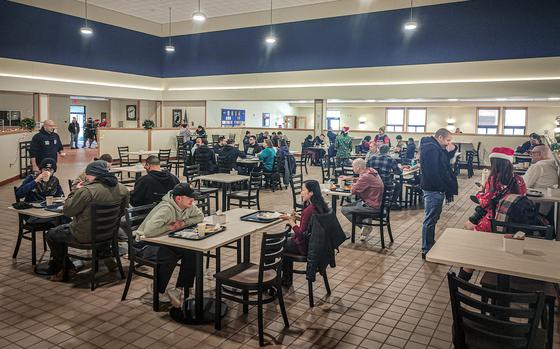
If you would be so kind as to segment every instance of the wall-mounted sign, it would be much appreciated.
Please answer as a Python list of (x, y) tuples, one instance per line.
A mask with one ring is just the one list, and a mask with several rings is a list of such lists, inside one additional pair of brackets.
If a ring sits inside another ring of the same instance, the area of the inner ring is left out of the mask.
[(232, 127), (241, 126), (245, 125), (245, 110), (227, 109), (221, 109), (221, 127)]

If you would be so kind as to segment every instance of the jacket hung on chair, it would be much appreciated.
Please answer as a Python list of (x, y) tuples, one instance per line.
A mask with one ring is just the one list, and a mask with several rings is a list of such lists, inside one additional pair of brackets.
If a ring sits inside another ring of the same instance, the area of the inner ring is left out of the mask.
[(134, 186), (134, 190), (131, 195), (130, 200), (130, 204), (133, 206), (140, 206), (150, 204), (160, 200), (163, 194), (167, 194), (171, 190), (179, 183), (179, 179), (168, 171), (149, 171), (148, 174), (143, 176), (136, 181)]
[(314, 281), (316, 273), (329, 265), (332, 267), (336, 267), (335, 259), (336, 249), (346, 240), (346, 236), (335, 214), (331, 209), (328, 213), (322, 214), (314, 214), (311, 219), (310, 228), (307, 233), (307, 243), (308, 247), (307, 251), (307, 280)]
[(118, 183), (109, 186), (104, 177), (102, 180), (97, 179), (92, 182), (87, 183), (82, 187), (70, 193), (64, 204), (63, 211), (63, 215), (74, 218), (70, 224), (70, 231), (79, 243), (90, 243), (91, 227), (92, 218), (90, 209), (92, 204), (115, 204), (121, 202), (123, 210), (129, 205), (129, 192), (124, 185)]

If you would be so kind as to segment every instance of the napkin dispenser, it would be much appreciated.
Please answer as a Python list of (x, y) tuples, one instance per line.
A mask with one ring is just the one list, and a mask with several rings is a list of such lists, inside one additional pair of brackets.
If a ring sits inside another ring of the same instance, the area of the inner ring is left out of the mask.
[(504, 234), (503, 239), (503, 247), (504, 251), (509, 253), (516, 254), (523, 254), (524, 250), (525, 237), (525, 233), (521, 232), (517, 232), (515, 235), (509, 234)]
[(223, 212), (219, 211), (217, 211), (215, 215), (212, 216), (212, 223), (215, 225), (221, 224), (225, 224), (226, 222), (226, 216)]

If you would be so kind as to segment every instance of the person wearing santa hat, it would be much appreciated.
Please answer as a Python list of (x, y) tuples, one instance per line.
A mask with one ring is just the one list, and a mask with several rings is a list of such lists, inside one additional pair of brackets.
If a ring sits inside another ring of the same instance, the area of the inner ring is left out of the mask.
[(346, 125), (336, 138), (335, 146), (336, 152), (336, 159), (337, 165), (346, 164), (346, 165), (351, 164), (350, 159), (352, 148), (352, 140), (348, 134), (350, 128)]
[[(494, 147), (489, 155), (491, 166), (490, 174), (484, 186), (484, 190), (476, 194), (480, 208), (478, 211), (485, 212), (479, 220), (475, 221), (477, 214), (473, 215), (465, 224), (465, 228), (476, 231), (491, 232), (491, 221), (495, 216), (496, 203), (492, 200), (498, 196), (504, 197), (508, 194), (526, 195), (527, 190), (523, 177), (515, 174), (513, 169), (514, 149), (506, 147)], [(473, 269), (461, 268), (459, 273), (459, 277), (467, 281), (471, 278)]]

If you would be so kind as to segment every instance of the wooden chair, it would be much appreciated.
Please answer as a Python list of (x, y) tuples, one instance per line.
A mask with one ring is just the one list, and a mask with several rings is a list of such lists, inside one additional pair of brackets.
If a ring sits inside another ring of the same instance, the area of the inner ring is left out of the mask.
[(299, 201), (298, 199), (300, 196), (304, 180), (303, 178), (303, 174), (299, 173), (301, 174), (293, 176), (290, 180), (290, 184), (292, 195), (293, 205), (293, 209), (297, 212), (301, 212), (304, 208), (304, 204)]
[[(36, 256), (37, 252), (36, 243), (36, 232), (43, 232), (43, 245), (44, 251), (47, 251), (46, 237), (46, 233), (49, 229), (54, 227), (54, 224), (51, 222), (43, 222), (31, 223), (26, 220), (30, 217), (18, 212), (18, 236), (15, 248), (12, 257), (13, 259), (17, 258), (20, 246), (23, 239), (31, 241), (32, 255), (32, 265), (36, 265)], [(13, 187), (15, 199), (16, 197), (16, 202), (20, 202), (16, 195), (17, 187)]]
[[(362, 221), (361, 225), (370, 226), (378, 226), (380, 229), (380, 233), (381, 245), (384, 250), (385, 246), (383, 226), (387, 226), (388, 233), (391, 243), (394, 243), (390, 222), (390, 213), (393, 201), (394, 185), (385, 185), (381, 206), (378, 212), (364, 213), (358, 213), (356, 212), (352, 213), (352, 225), (351, 242), (355, 243), (355, 233), (357, 222)], [(371, 223), (363, 222), (363, 219), (372, 219)]]
[(158, 159), (160, 160), (160, 164), (163, 165), (165, 165), (169, 164), (170, 159), (171, 149), (160, 149), (158, 153)]
[[(106, 246), (111, 246), (112, 257), (116, 259), (117, 265), (122, 278), (125, 278), (119, 254), (118, 239), (118, 229), (123, 210), (123, 202), (113, 204), (91, 204), (90, 210), (91, 212), (90, 238), (90, 243), (71, 242), (67, 244), (65, 251), (64, 262), (70, 257), (75, 259), (91, 261), (90, 281), (91, 285), (91, 292), (95, 289), (96, 282), (95, 275), (98, 270), (99, 248)], [(91, 257), (82, 255), (70, 254), (68, 251), (68, 247), (81, 250), (91, 250)], [(68, 281), (68, 267), (66, 261), (63, 264), (63, 281)]]
[(189, 165), (185, 166), (184, 174), (187, 180), (191, 185), (194, 189), (202, 194), (208, 194), (210, 198), (214, 198), (215, 202), (216, 210), (220, 209), (219, 208), (219, 201), (218, 196), (219, 188), (213, 188), (201, 186), (201, 181), (196, 179), (197, 176), (199, 176), (199, 167), (198, 163), (193, 165)]
[(300, 173), (303, 174), (303, 169), (305, 169), (306, 176), (308, 174), (307, 163), (310, 159), (310, 155), (304, 150), (302, 149), (301, 155), (300, 155), (299, 159), (296, 159), (296, 166), (298, 166), (299, 164), (300, 169)]
[[(155, 262), (143, 258), (136, 255), (133, 245), (135, 239), (132, 232), (138, 228), (151, 211), (158, 203), (153, 203), (148, 205), (134, 207), (126, 209), (124, 229), (128, 238), (128, 249), (129, 267), (125, 286), (121, 300), (125, 300), (134, 274), (152, 280), (153, 284), (153, 299), (152, 306), (154, 311), (159, 311), (159, 293), (157, 287), (157, 279), (159, 264)], [(152, 275), (148, 274), (137, 269), (142, 266), (152, 268)]]
[(169, 162), (171, 165), (173, 169), (174, 166), (175, 170), (175, 174), (178, 178), (179, 176), (179, 172), (180, 168), (183, 168), (186, 160), (185, 151), (185, 149), (181, 143), (181, 146), (177, 148), (177, 153), (175, 158), (174, 159), (170, 159)]
[(127, 146), (118, 146), (117, 149), (118, 149), (119, 159), (119, 166), (130, 166), (131, 164), (139, 162), (139, 159), (133, 159), (131, 160), (129, 153), (129, 147)]
[(479, 141), (477, 145), (476, 149), (473, 153), (473, 159), (472, 163), (477, 165), (477, 169), (480, 169), (480, 154), (481, 142)]
[[(554, 323), (555, 313), (555, 305), (557, 293), (556, 287), (553, 283), (512, 276), (510, 279), (510, 291), (518, 293), (543, 292), (545, 296), (545, 304), (546, 312), (543, 312), (542, 323), (543, 327), (547, 330), (547, 339), (546, 348), (553, 348)], [(520, 224), (491, 220), (492, 231), (496, 233), (514, 233), (518, 231), (522, 231), (526, 233), (528, 237), (551, 240), (555, 239), (554, 226), (537, 226)], [(483, 287), (493, 289), (498, 289), (498, 274), (491, 272), (485, 272), (480, 282)]]
[[(493, 290), (474, 285), (456, 277), (454, 273), (448, 272), (448, 280), (453, 318), (453, 340), (454, 348), (460, 349), (505, 348), (517, 349), (526, 348), (543, 348), (545, 337), (544, 331), (538, 328), (539, 322), (544, 309), (544, 296), (543, 292), (523, 293), (513, 293)], [(491, 303), (485, 302), (480, 299), (488, 299)], [(503, 304), (514, 303), (513, 307)]]
[[(254, 171), (250, 173), (250, 177), (247, 190), (235, 191), (227, 194), (227, 209), (229, 210), (231, 205), (239, 207), (244, 207), (244, 203), (247, 208), (252, 208), (252, 206), (256, 206), (259, 211), (260, 209), (260, 191), (262, 184), (262, 179), (263, 175), (261, 171), (256, 172)], [(237, 203), (232, 203), (231, 200), (237, 200)]]
[[(281, 273), (288, 230), (277, 234), (263, 233), (259, 265), (248, 262), (239, 264), (215, 274), (216, 283), (215, 292), (216, 309), (215, 314), (215, 330), (221, 330), (221, 303), (223, 298), (243, 304), (243, 312), (248, 314), (248, 305), (256, 305), (258, 313), (258, 333), (260, 346), (264, 346), (264, 322), (263, 305), (273, 302), (277, 299), (280, 307), (285, 327), (289, 327), (289, 323), (283, 297), (283, 293), (281, 285)], [(250, 292), (256, 293), (256, 300), (251, 300), (249, 296)], [(242, 291), (241, 293), (234, 291), (231, 287)]]

